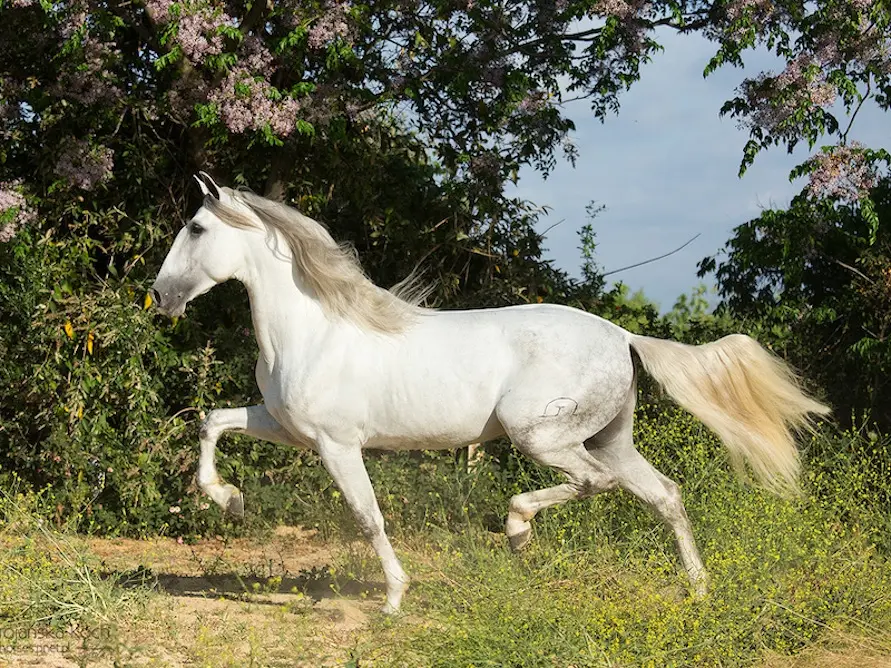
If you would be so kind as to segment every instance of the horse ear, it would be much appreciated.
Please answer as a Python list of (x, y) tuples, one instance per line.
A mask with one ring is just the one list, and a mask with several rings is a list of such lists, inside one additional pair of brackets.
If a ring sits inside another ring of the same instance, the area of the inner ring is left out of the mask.
[(203, 196), (206, 196), (210, 194), (210, 191), (207, 186), (201, 178), (197, 174), (192, 176), (196, 181), (201, 191)]
[(220, 198), (220, 188), (206, 172), (201, 171), (194, 177), (198, 183), (203, 195), (209, 195), (219, 200)]

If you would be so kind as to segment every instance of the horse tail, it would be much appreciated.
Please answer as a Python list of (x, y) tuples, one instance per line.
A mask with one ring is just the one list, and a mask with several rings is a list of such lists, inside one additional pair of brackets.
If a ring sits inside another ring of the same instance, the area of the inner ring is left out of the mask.
[(678, 404), (698, 418), (719, 436), (727, 448), (734, 470), (745, 479), (745, 462), (749, 465), (759, 481), (772, 492), (787, 496), (799, 492), (800, 459), (793, 432), (813, 428), (812, 415), (827, 415), (831, 410), (804, 392), (797, 374), (784, 361), (769, 352), (748, 335), (735, 334), (707, 344), (695, 346), (633, 334), (629, 342), (645, 368)]

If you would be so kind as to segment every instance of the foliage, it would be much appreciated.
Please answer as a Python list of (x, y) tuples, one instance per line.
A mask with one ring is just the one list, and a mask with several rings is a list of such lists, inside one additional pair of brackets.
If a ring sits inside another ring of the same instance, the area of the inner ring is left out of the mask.
[[(889, 106), (888, 2), (634, 1), (630, 0), (306, 2), (294, 0), (260, 3), (0, 0), (0, 329), (0, 483), (40, 488), (41, 525), (3, 513), (7, 527), (26, 521), (31, 531), (5, 558), (10, 577), (0, 596), (3, 615), (33, 614), (52, 624), (103, 619), (121, 602), (119, 589), (104, 581), (45, 524), (114, 533), (169, 533), (189, 540), (201, 534), (238, 532), (194, 488), (197, 422), (212, 407), (258, 401), (252, 371), (255, 354), (243, 289), (228, 285), (193, 303), (188, 317), (170, 324), (149, 311), (144, 292), (173, 233), (196, 207), (190, 176), (200, 168), (294, 204), (356, 246), (375, 281), (391, 285), (420, 264), (438, 285), (434, 304), (461, 307), (559, 300), (602, 315), (633, 331), (701, 343), (741, 326), (824, 382), (843, 413), (864, 407), (887, 419), (888, 326), (887, 153), (855, 144), (830, 107), (836, 101), (853, 116), (866, 101)], [(693, 419), (665, 409), (646, 386), (637, 439), (656, 464), (685, 485), (689, 508), (717, 588), (707, 601), (685, 599), (666, 534), (628, 497), (604, 497), (547, 511), (536, 523), (538, 541), (525, 559), (513, 559), (483, 531), (499, 531), (510, 494), (555, 483), (555, 473), (530, 465), (502, 442), (469, 475), (460, 459), (440, 453), (370, 455), (369, 469), (396, 536), (436, 535), (439, 547), (415, 605), (435, 621), (404, 641), (402, 657), (424, 647), (430, 664), (561, 665), (608, 662), (703, 665), (752, 661), (762, 647), (795, 652), (829, 626), (888, 622), (888, 444), (881, 436), (823, 434), (808, 445), (808, 497), (779, 502), (732, 479), (713, 440)], [(570, 160), (576, 155), (560, 102), (571, 95), (589, 98), (594, 114), (604, 119), (657, 50), (656, 26), (701, 32), (716, 42), (717, 54), (704, 70), (741, 63), (747, 51), (764, 44), (780, 56), (785, 69), (745, 81), (724, 109), (751, 130), (742, 170), (766, 147), (834, 139), (793, 174), (810, 177), (807, 189), (788, 212), (769, 212), (736, 232), (726, 262), (706, 261), (702, 271), (716, 269), (727, 310), (709, 315), (700, 294), (682, 299), (665, 319), (643, 295), (603, 287), (592, 228), (583, 231), (584, 279), (575, 283), (542, 258), (534, 206), (504, 195), (504, 186), (527, 164), (548, 172), (561, 148)], [(219, 469), (246, 493), (251, 522), (299, 522), (353, 537), (356, 528), (314, 454), (227, 436)]]
[(715, 270), (726, 312), (748, 321), (761, 340), (766, 341), (826, 389), (840, 419), (847, 420), (865, 413), (886, 427), (891, 419), (888, 377), (891, 370), (891, 350), (888, 343), (891, 332), (891, 217), (891, 180), (883, 179), (872, 192), (872, 218), (861, 205), (798, 197), (787, 211), (765, 211), (761, 216), (737, 228), (722, 258), (707, 258), (700, 266), (700, 273)]
[[(0, 464), (39, 489), (52, 485), (61, 513), (82, 517), (85, 528), (120, 532), (169, 531), (186, 536), (220, 526), (221, 519), (194, 490), (195, 428), (201, 412), (218, 405), (253, 403), (258, 399), (252, 375), (254, 351), (243, 290), (228, 285), (197, 301), (186, 319), (168, 324), (146, 310), (145, 290), (172, 235), (198, 203), (190, 175), (205, 168), (230, 184), (250, 185), (330, 224), (337, 238), (354, 243), (375, 281), (391, 285), (419, 265), (438, 286), (433, 304), (457, 307), (547, 301), (569, 303), (599, 313), (634, 331), (699, 340), (728, 326), (724, 319), (662, 320), (652, 304), (619, 288), (604, 292), (589, 229), (584, 280), (576, 283), (543, 259), (534, 206), (504, 195), (504, 186), (526, 164), (548, 172), (559, 150), (574, 156), (560, 102), (570, 95), (586, 97), (599, 118), (617, 110), (620, 93), (636, 82), (642, 66), (659, 51), (655, 28), (700, 32), (715, 40), (718, 56), (707, 69), (738, 62), (749, 48), (766, 42), (790, 65), (780, 83), (748, 83), (729, 110), (751, 120), (765, 145), (836, 128), (825, 108), (831, 94), (852, 109), (868, 96), (887, 104), (886, 2), (770, 5), (744, 0), (684, 3), (593, 0), (503, 4), (493, 0), (360, 3), (285, 1), (263, 3), (151, 0), (140, 2), (2, 0), (0, 9), (0, 171), (0, 355), (13, 362), (0, 368)], [(864, 215), (877, 211), (864, 196), (886, 154), (850, 144), (828, 150), (803, 168), (839, 197), (859, 198)], [(255, 494), (276, 497), (275, 484), (291, 476), (295, 458), (287, 449), (235, 441), (231, 473)], [(853, 178), (847, 191), (824, 178), (842, 165)], [(763, 134), (766, 118), (778, 121)]]
[[(534, 522), (535, 540), (523, 555), (511, 555), (500, 529), (510, 494), (553, 484), (558, 475), (515, 456), (508, 467), (497, 457), (486, 457), (470, 471), (447, 453), (395, 453), (370, 458), (370, 468), (394, 542), (414, 581), (405, 602), (406, 614), (394, 620), (371, 616), (368, 631), (351, 651), (355, 662), (397, 666), (529, 665), (753, 665), (765, 651), (787, 656), (818, 644), (835, 629), (878, 638), (891, 622), (888, 507), (891, 498), (888, 440), (868, 432), (827, 430), (805, 441), (805, 495), (784, 501), (737, 481), (716, 441), (695, 419), (676, 409), (643, 408), (634, 434), (643, 453), (662, 471), (681, 483), (694, 530), (711, 576), (711, 593), (701, 600), (689, 596), (670, 535), (631, 495), (613, 493), (544, 510)], [(152, 654), (165, 644), (194, 654), (208, 665), (237, 665), (246, 651), (286, 664), (321, 653), (300, 640), (314, 637), (313, 620), (325, 627), (331, 624), (330, 607), (303, 605), (298, 609), (258, 606), (275, 612), (276, 627), (300, 628), (296, 637), (263, 639), (267, 624), (255, 611), (230, 609), (217, 627), (202, 616), (190, 620), (201, 633), (177, 635), (162, 595), (143, 611), (144, 592), (96, 576), (99, 565), (79, 539), (53, 527), (57, 514), (51, 497), (30, 495), (4, 499), (0, 536), (7, 547), (3, 563), (8, 575), (0, 595), (0, 612), (8, 616), (28, 612), (23, 622), (84, 630), (103, 620), (135, 620), (117, 631), (114, 642), (127, 645), (127, 633), (148, 623), (158, 635)], [(299, 469), (283, 489), (299, 484), (314, 502), (294, 503), (287, 519), (321, 527), (330, 546), (336, 537), (357, 543), (340, 551), (328, 570), (333, 584), (358, 580), (361, 588), (380, 580), (379, 562), (360, 538), (340, 496), (321, 476), (318, 464)], [(228, 632), (247, 619), (259, 638)], [(270, 501), (247, 493), (250, 508)], [(371, 591), (368, 606), (376, 605), (380, 592)], [(273, 593), (281, 580), (273, 577), (268, 586)]]

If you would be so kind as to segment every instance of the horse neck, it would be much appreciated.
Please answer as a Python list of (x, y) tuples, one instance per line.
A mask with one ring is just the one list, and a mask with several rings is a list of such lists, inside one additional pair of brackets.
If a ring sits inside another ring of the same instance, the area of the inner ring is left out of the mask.
[[(319, 336), (330, 324), (317, 300), (308, 294), (293, 269), (290, 253), (272, 249), (264, 235), (262, 241), (254, 237), (250, 242), (245, 272), (237, 278), (245, 285), (249, 295), (254, 329), (261, 355), (270, 369), (275, 365), (276, 358), (287, 348), (301, 345), (302, 339)], [(281, 239), (278, 248), (286, 248)]]

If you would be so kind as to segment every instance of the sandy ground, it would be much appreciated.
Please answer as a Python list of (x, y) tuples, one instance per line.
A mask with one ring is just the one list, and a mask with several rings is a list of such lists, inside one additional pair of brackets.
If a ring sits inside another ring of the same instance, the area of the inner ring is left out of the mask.
[(49, 668), (148, 666), (344, 666), (380, 605), (379, 583), (361, 583), (331, 576), (332, 553), (330, 547), (316, 538), (314, 531), (280, 526), (268, 540), (231, 539), (226, 541), (209, 539), (190, 546), (165, 537), (148, 540), (88, 538), (86, 544), (101, 560), (105, 573), (124, 577), (123, 582), (150, 586), (162, 596), (151, 596), (136, 614), (98, 641), (87, 643), (100, 650), (83, 649), (69, 637), (36, 639), (28, 650), (0, 652), (0, 667), (37, 666)]

